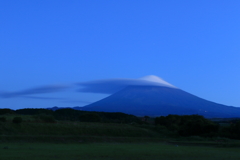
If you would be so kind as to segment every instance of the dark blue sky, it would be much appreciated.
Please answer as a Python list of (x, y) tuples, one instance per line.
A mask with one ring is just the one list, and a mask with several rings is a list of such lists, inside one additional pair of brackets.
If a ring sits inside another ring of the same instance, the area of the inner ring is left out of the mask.
[(76, 92), (79, 88), (76, 83), (102, 79), (119, 78), (130, 78), (134, 79), (149, 75), (156, 75), (177, 87), (203, 98), (219, 103), (240, 107), (240, 76), (239, 72), (240, 64), (240, 1), (232, 0), (193, 1), (189, 0), (168, 0), (164, 1), (154, 0), (150, 1), (142, 0), (117, 0), (113, 1), (107, 0), (73, 0), (69, 1), (65, 0), (21, 0), (12, 0), (10, 1), (0, 1), (0, 96), (0, 104), (1, 108), (50, 107), (56, 106), (63, 107), (82, 106), (106, 96), (106, 95)]

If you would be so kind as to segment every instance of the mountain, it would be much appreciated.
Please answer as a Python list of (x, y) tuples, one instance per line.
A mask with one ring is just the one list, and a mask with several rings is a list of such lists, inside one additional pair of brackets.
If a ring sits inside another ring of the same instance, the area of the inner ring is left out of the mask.
[[(125, 88), (103, 99), (88, 105), (82, 108), (82, 110), (91, 111), (117, 112), (121, 112), (138, 116), (146, 116), (144, 115), (153, 116), (165, 116), (171, 114), (184, 115), (188, 115), (195, 114), (202, 115), (207, 118), (221, 118), (240, 117), (240, 108), (219, 104), (203, 99), (191, 94), (186, 92), (171, 85), (153, 86), (148, 85), (142, 86), (133, 85)], [(151, 81), (153, 78), (151, 76)]]
[[(56, 107), (46, 108), (46, 109), (54, 111), (61, 109), (70, 109), (72, 107), (58, 107), (54, 106)], [(75, 108), (74, 106), (73, 109)], [(77, 108), (76, 110), (78, 110)]]

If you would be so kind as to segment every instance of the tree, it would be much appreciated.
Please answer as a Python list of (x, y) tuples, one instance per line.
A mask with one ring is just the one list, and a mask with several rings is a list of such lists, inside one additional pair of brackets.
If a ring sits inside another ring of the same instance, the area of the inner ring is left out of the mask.
[(15, 113), (14, 110), (9, 109), (7, 108), (3, 108), (5, 109), (0, 109), (0, 115), (9, 114), (14, 114)]
[(54, 117), (51, 115), (40, 114), (39, 116), (41, 120), (47, 123), (54, 123), (55, 121)]
[(0, 122), (6, 122), (6, 117), (0, 117)]
[(216, 124), (209, 120), (204, 118), (203, 116), (197, 115), (186, 115), (182, 116), (176, 115), (169, 115), (165, 117), (163, 117), (163, 116), (155, 118), (155, 124), (165, 126), (168, 130), (176, 132), (180, 135), (183, 136), (192, 136), (196, 135), (200, 136), (207, 136), (214, 135), (211, 133), (217, 133), (219, 128), (219, 125)]
[(94, 113), (87, 113), (83, 114), (79, 116), (79, 120), (82, 122), (100, 122), (101, 120), (101, 118), (98, 114)]
[(155, 125), (159, 125), (166, 126), (167, 122), (166, 118), (163, 116), (159, 116), (161, 117), (156, 117), (155, 120)]
[(144, 121), (147, 122), (150, 117), (148, 116), (144, 116)]
[(14, 117), (12, 121), (12, 122), (16, 124), (20, 124), (22, 122), (22, 118), (20, 117)]

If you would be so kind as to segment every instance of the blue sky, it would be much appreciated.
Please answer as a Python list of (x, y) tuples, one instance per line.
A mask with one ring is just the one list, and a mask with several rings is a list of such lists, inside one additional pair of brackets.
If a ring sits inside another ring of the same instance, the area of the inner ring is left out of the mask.
[(193, 1), (189, 0), (168, 0), (164, 1), (156, 0), (149, 1), (143, 0), (80, 0), (50, 0), (21, 0), (23, 1), (14, 0), (10, 1), (0, 1), (0, 96), (0, 108), (41, 108), (57, 106), (64, 107), (82, 106), (107, 96), (107, 94), (98, 94), (78, 92), (78, 83), (104, 79), (119, 78), (127, 78), (134, 79), (149, 75), (156, 75), (175, 86), (202, 98), (222, 104), (240, 107), (240, 76), (239, 72), (240, 64), (240, 1), (232, 0)]

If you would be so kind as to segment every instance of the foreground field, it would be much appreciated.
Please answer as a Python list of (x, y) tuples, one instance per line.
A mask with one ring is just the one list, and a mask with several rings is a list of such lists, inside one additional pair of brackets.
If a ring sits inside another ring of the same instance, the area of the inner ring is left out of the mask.
[[(139, 118), (133, 117), (130, 115), (124, 115), (117, 113), (113, 113), (109, 115), (101, 113), (104, 120), (100, 122), (87, 122), (75, 120), (79, 115), (75, 115), (76, 111), (68, 110), (64, 110), (63, 115), (59, 114), (55, 118), (60, 116), (64, 120), (48, 119), (54, 116), (41, 114), (37, 115), (26, 115), (6, 114), (0, 120), (0, 160), (90, 160), (160, 160), (158, 159), (169, 160), (175, 159), (180, 160), (229, 160), (240, 159), (240, 154), (238, 153), (240, 146), (240, 140), (230, 138), (225, 135), (230, 134), (230, 129), (226, 128), (225, 129), (220, 128), (219, 131), (224, 131), (222, 135), (220, 132), (212, 132), (208, 134), (199, 135), (197, 134), (181, 136), (177, 131), (188, 131), (186, 130), (175, 130), (180, 128), (175, 125), (171, 126), (157, 125), (152, 124), (150, 120), (138, 122)], [(13, 121), (16, 117), (23, 120), (17, 122)], [(232, 129), (234, 134), (239, 134)], [(68, 111), (74, 112), (71, 115)], [(198, 126), (197, 123), (191, 126)], [(213, 127), (208, 125), (208, 129)], [(169, 116), (173, 118), (177, 116)], [(191, 131), (182, 133), (190, 133)], [(136, 122), (131, 120), (137, 120)]]
[(175, 159), (180, 160), (215, 160), (229, 160), (240, 159), (239, 148), (221, 148), (201, 146), (185, 146), (173, 144), (159, 143), (94, 143), (64, 144), (42, 143), (0, 143), (0, 160), (55, 160), (84, 160), (82, 159), (91, 160), (108, 160), (112, 159), (117, 160), (157, 160), (161, 159), (166, 160), (171, 160)]

